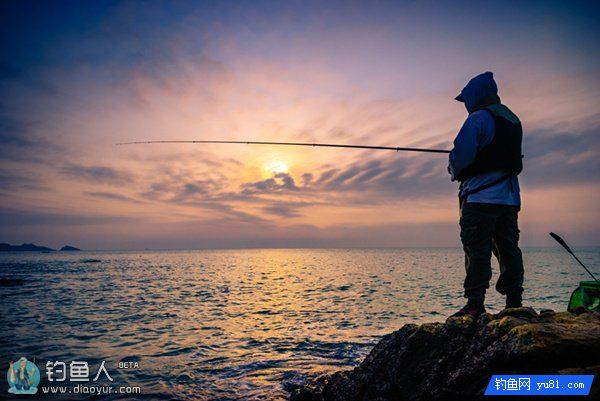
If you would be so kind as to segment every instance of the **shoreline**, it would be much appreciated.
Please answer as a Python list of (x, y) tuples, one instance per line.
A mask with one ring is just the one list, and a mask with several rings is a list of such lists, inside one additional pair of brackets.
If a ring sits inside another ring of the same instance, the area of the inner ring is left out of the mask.
[[(506, 309), (496, 315), (483, 314), (476, 321), (470, 317), (450, 318), (444, 323), (407, 324), (398, 330), (383, 337), (364, 360), (355, 368), (313, 378), (303, 385), (290, 390), (290, 401), (363, 401), (480, 399), (492, 374), (600, 374), (600, 313), (581, 310), (574, 313), (543, 310), (539, 314), (531, 308)], [(589, 394), (592, 398), (600, 395), (600, 387), (597, 382)]]

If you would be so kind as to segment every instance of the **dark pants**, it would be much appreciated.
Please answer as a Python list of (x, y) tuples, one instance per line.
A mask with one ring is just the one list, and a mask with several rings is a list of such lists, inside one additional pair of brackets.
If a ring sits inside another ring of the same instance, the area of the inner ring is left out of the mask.
[(484, 296), (492, 276), (491, 263), (492, 252), (499, 261), (500, 269), (500, 276), (496, 284), (496, 290), (502, 294), (521, 294), (523, 290), (524, 271), (521, 251), (518, 246), (519, 235), (518, 222), (518, 213), (521, 208), (517, 206), (477, 203), (469, 203), (463, 202), (460, 213), (461, 240), (465, 254), (466, 277), (464, 282), (465, 298), (479, 298)]

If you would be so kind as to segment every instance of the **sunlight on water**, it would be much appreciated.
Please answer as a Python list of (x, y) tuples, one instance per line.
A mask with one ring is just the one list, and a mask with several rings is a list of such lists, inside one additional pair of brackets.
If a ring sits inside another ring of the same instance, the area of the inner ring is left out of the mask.
[[(350, 250), (291, 250), (222, 250), (175, 252), (100, 252), (39, 254), (35, 253), (8, 253), (0, 255), (0, 277), (26, 280), (22, 285), (0, 287), (0, 293), (5, 304), (1, 319), (0, 352), (2, 367), (21, 356), (35, 357), (41, 368), (47, 360), (87, 360), (91, 365), (106, 360), (115, 382), (121, 385), (140, 385), (146, 398), (218, 400), (250, 399), (255, 400), (285, 399), (287, 384), (304, 381), (307, 375), (355, 366), (367, 353), (380, 336), (411, 322), (440, 321), (462, 305), (463, 255), (459, 249)], [(586, 275), (563, 251), (551, 249), (530, 249), (525, 252), (526, 274), (526, 303), (537, 308), (565, 309), (570, 293)], [(598, 249), (578, 250), (580, 257), (593, 270), (598, 271), (600, 256)], [(491, 312), (501, 309), (504, 300), (491, 289), (487, 304)], [(116, 370), (118, 361), (139, 361), (140, 369)], [(99, 261), (83, 263), (87, 258)]]

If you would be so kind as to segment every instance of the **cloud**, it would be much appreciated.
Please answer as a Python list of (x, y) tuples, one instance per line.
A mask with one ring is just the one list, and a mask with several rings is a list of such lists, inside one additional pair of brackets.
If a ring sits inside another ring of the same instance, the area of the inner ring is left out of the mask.
[(320, 183), (328, 182), (331, 178), (335, 176), (340, 171), (339, 167), (334, 169), (329, 169), (326, 171), (321, 173), (319, 177), (317, 182)]
[(238, 223), (264, 223), (268, 221), (258, 216), (238, 209), (229, 204), (217, 202), (207, 201), (205, 202), (199, 202), (191, 203), (202, 207), (207, 208), (213, 211), (217, 212), (226, 217), (220, 221), (226, 221)]
[(19, 125), (14, 121), (9, 121), (6, 119), (0, 119), (0, 144), (4, 148), (8, 146), (22, 147), (32, 147), (36, 144), (28, 138), (23, 135), (24, 127)]
[(213, 194), (222, 187), (221, 183), (213, 179), (207, 179), (205, 180), (196, 180), (188, 182), (184, 182), (178, 185), (177, 192), (174, 194), (173, 201), (184, 201), (199, 197), (201, 198)]
[(244, 183), (239, 186), (242, 188), (241, 194), (246, 195), (269, 194), (290, 191), (297, 191), (300, 189), (296, 184), (294, 179), (289, 173), (277, 173), (273, 177), (258, 181), (249, 183)]
[[(298, 186), (292, 176), (287, 173), (274, 174), (271, 178), (239, 184), (238, 191), (225, 190), (228, 184), (227, 178), (186, 181), (184, 177), (180, 182), (181, 174), (174, 174), (167, 168), (160, 177), (150, 184), (150, 189), (139, 194), (146, 199), (184, 206), (190, 206), (215, 211), (235, 219), (248, 222), (265, 221), (264, 219), (249, 211), (241, 211), (256, 207), (267, 215), (282, 217), (297, 217), (302, 216), (298, 209), (309, 206), (313, 206), (322, 202), (303, 201), (305, 202), (291, 201), (285, 197), (291, 195), (297, 196), (302, 188), (311, 189), (307, 186)], [(274, 197), (278, 200), (268, 199)]]
[(26, 175), (21, 172), (16, 172), (12, 170), (4, 170), (0, 170), (0, 193), (4, 193), (8, 195), (14, 194), (14, 193), (25, 189), (32, 190), (47, 191), (49, 188), (42, 180), (34, 176)]
[[(446, 173), (447, 157), (427, 154), (415, 156), (398, 153), (395, 157), (373, 160), (368, 158), (340, 167), (324, 170), (315, 181), (310, 174), (303, 182), (302, 186), (324, 191), (360, 192), (357, 198), (369, 194), (368, 201), (375, 204), (395, 197), (410, 198), (421, 198), (453, 195), (456, 190), (456, 183), (451, 183)], [(532, 189), (587, 182), (594, 186), (599, 182), (600, 160), (597, 156), (600, 152), (600, 142), (597, 137), (600, 135), (599, 116), (594, 117), (579, 124), (588, 128), (568, 132), (558, 126), (549, 128), (526, 131), (524, 137), (525, 169), (520, 178)], [(345, 198), (351, 203), (352, 198)]]
[(285, 218), (292, 218), (299, 217), (303, 216), (299, 209), (310, 206), (315, 206), (315, 204), (308, 202), (287, 202), (283, 201), (279, 202), (274, 202), (261, 208), (267, 214)]
[(14, 226), (18, 227), (23, 226), (68, 226), (91, 225), (112, 224), (130, 222), (135, 220), (128, 216), (104, 216), (96, 214), (92, 215), (85, 215), (77, 213), (58, 213), (41, 211), (21, 210), (2, 208), (0, 211), (0, 218), (3, 228), (7, 229)]
[(446, 157), (427, 154), (415, 157), (402, 154), (395, 154), (395, 157), (378, 160), (366, 159), (333, 169), (328, 169), (321, 173), (317, 180), (310, 182), (306, 185), (315, 191), (342, 192), (354, 192), (354, 197), (344, 199), (349, 202), (353, 202), (353, 198), (358, 204), (367, 201), (376, 204), (380, 202), (387, 202), (391, 199), (402, 197), (409, 198), (447, 196), (455, 193), (456, 185), (451, 183), (446, 171), (447, 161)]
[(48, 160), (48, 156), (60, 152), (62, 147), (46, 138), (35, 134), (32, 123), (23, 121), (13, 117), (6, 116), (6, 111), (0, 113), (0, 157), (3, 161), (34, 163), (40, 163)]
[(598, 173), (600, 169), (600, 143), (598, 139), (600, 135), (600, 116), (595, 116), (594, 120), (586, 121), (587, 129), (574, 129), (568, 131), (560, 127), (556, 127), (538, 130), (524, 134), (524, 152), (525, 156), (523, 178), (531, 187), (546, 187), (563, 184), (589, 183), (591, 185), (597, 185), (600, 180)]
[(164, 201), (176, 203), (183, 203), (200, 200), (212, 199), (223, 186), (224, 177), (219, 180), (215, 179), (204, 179), (190, 180), (187, 175), (177, 174), (173, 174), (168, 171), (163, 171), (162, 174), (152, 178), (153, 182), (149, 186), (148, 190), (141, 192), (140, 196), (150, 200)]
[(85, 191), (84, 194), (95, 198), (111, 200), (116, 200), (126, 202), (139, 203), (143, 203), (138, 200), (128, 196), (123, 195), (119, 193), (109, 192), (101, 192)]
[(61, 169), (61, 173), (66, 176), (75, 179), (94, 183), (95, 182), (117, 185), (129, 183), (133, 181), (133, 176), (131, 173), (117, 169), (112, 167), (96, 165), (87, 166), (83, 165), (70, 163), (65, 165)]

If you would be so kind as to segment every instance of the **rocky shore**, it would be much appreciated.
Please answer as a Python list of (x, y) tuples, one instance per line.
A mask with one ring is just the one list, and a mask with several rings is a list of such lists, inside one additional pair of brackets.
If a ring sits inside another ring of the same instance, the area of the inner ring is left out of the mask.
[(507, 309), (496, 315), (484, 314), (475, 321), (472, 317), (452, 318), (443, 323), (409, 324), (394, 332), (383, 337), (361, 364), (352, 370), (342, 371), (314, 378), (302, 386), (291, 390), (290, 401), (351, 401), (424, 400), (468, 400), (481, 398), (492, 374), (597, 374), (589, 399), (600, 399), (600, 317), (599, 313), (582, 310), (575, 313), (544, 311), (538, 314), (531, 308)]

